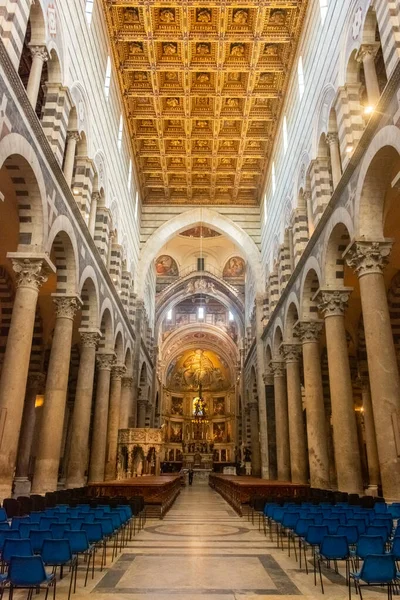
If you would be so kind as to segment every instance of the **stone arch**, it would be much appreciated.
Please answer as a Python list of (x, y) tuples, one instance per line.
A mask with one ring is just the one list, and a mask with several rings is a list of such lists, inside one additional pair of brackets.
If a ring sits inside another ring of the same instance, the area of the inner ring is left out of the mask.
[(108, 352), (113, 352), (114, 348), (114, 336), (113, 315), (111, 303), (109, 299), (106, 299), (104, 302), (101, 310), (100, 329), (102, 336), (101, 340), (99, 344), (99, 349)]
[(318, 302), (313, 298), (320, 287), (322, 279), (319, 263), (317, 261), (314, 257), (310, 257), (306, 264), (303, 274), (301, 286), (301, 291), (300, 296), (301, 300), (300, 305), (300, 320), (309, 320), (318, 319)]
[(147, 382), (147, 366), (145, 361), (144, 360), (141, 366), (139, 381), (139, 385), (142, 391), (144, 390)]
[(95, 191), (101, 192), (103, 189), (105, 200), (107, 200), (107, 177), (106, 162), (104, 153), (102, 150), (98, 150), (95, 155), (94, 159), (94, 163), (96, 167), (97, 183), (97, 188)]
[[(351, 242), (352, 236), (352, 224), (350, 216), (345, 209), (339, 207), (330, 220), (326, 237), (326, 243), (324, 247), (324, 255), (322, 264), (323, 270), (323, 280), (325, 285), (334, 289), (339, 288), (344, 286), (344, 277), (345, 261), (343, 257), (344, 252)], [(343, 221), (339, 218), (343, 216)]]
[(98, 291), (96, 283), (96, 279), (89, 276), (81, 277), (80, 290), (80, 296), (82, 301), (81, 318), (81, 328), (99, 328), (99, 302)]
[(48, 229), (47, 195), (46, 186), (41, 168), (35, 151), (28, 141), (19, 134), (11, 133), (0, 141), (0, 169), (5, 168), (12, 181), (18, 201), (19, 227), (19, 245), (41, 251), (45, 245)]
[(79, 132), (82, 139), (82, 134), (84, 134), (87, 148), (87, 155), (91, 156), (90, 115), (89, 104), (84, 86), (79, 81), (75, 81), (71, 86), (70, 91), (74, 104), (73, 110), (71, 110), (68, 129), (71, 130), (75, 130)]
[(48, 82), (62, 84), (63, 78), (63, 71), (62, 66), (57, 49), (52, 42), (48, 47), (49, 59), (47, 64), (48, 74)]
[(266, 345), (265, 350), (265, 360), (266, 370), (269, 374), (270, 370), (270, 364), (272, 360), (273, 354), (272, 349), (272, 345), (269, 341)]
[(118, 323), (116, 329), (115, 336), (114, 349), (116, 356), (116, 357), (118, 364), (124, 364), (124, 345), (123, 340), (122, 327), (121, 323)]
[(55, 220), (50, 232), (47, 247), (49, 254), (53, 251), (55, 258), (55, 264), (57, 268), (57, 293), (73, 295), (78, 294), (79, 270), (79, 258), (78, 247), (76, 237), (71, 223), (67, 217), (61, 215)]
[(331, 132), (330, 124), (331, 112), (336, 94), (335, 90), (332, 83), (326, 84), (321, 93), (317, 111), (316, 122), (314, 128), (312, 151), (313, 156), (317, 156), (319, 140), (320, 140), (322, 134), (327, 135), (330, 130)]
[(342, 50), (339, 63), (339, 72), (338, 80), (339, 86), (344, 86), (347, 81), (347, 69), (350, 56), (357, 51), (362, 41), (362, 33), (367, 12), (370, 1), (368, 0), (353, 0), (350, 4), (346, 20), (346, 24), (340, 46)]
[(126, 376), (130, 378), (133, 374), (133, 370), (132, 355), (131, 348), (127, 346), (125, 353), (124, 366), (125, 364), (126, 370)]
[(298, 302), (296, 298), (293, 293), (289, 299), (288, 306), (285, 317), (284, 330), (284, 339), (285, 343), (292, 343), (296, 341), (293, 334), (294, 326), (299, 319), (299, 314), (300, 312)]
[(283, 327), (281, 322), (279, 318), (279, 323), (277, 323), (274, 331), (273, 340), (273, 358), (277, 361), (280, 357), (280, 349), (281, 345), (283, 342)]
[(31, 44), (36, 45), (45, 45), (48, 35), (47, 36), (46, 20), (44, 14), (44, 10), (42, 7), (41, 2), (36, 2), (31, 4), (29, 16), (29, 20), (31, 29)]
[(265, 274), (262, 266), (260, 253), (256, 245), (247, 233), (230, 219), (209, 208), (194, 208), (172, 218), (157, 229), (148, 240), (142, 250), (137, 270), (135, 287), (139, 298), (143, 300), (147, 270), (165, 243), (180, 232), (198, 224), (208, 225), (226, 236), (241, 248), (253, 273), (258, 293), (263, 294), (265, 287)]
[(384, 210), (384, 203), (385, 193), (397, 172), (393, 174), (388, 167), (391, 161), (398, 161), (400, 154), (400, 132), (398, 128), (389, 124), (377, 133), (369, 146), (362, 161), (356, 190), (354, 211), (355, 217), (355, 236), (378, 240), (383, 238)]
[(307, 176), (308, 170), (311, 160), (307, 151), (303, 151), (299, 162), (298, 173), (294, 180), (295, 184), (294, 195), (295, 198), (298, 198), (301, 190), (302, 190), (302, 194), (303, 193), (310, 188), (307, 185), (307, 181), (308, 177)]

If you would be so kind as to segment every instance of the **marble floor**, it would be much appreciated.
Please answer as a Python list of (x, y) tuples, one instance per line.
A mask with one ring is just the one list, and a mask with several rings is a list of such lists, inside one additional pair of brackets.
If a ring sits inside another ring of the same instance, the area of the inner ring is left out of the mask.
[[(148, 520), (145, 527), (118, 555), (113, 563), (108, 559), (107, 568), (101, 572), (97, 567), (94, 580), (90, 579), (87, 588), (83, 587), (83, 566), (79, 573), (77, 591), (71, 598), (80, 600), (89, 594), (92, 600), (103, 600), (111, 596), (116, 600), (281, 600), (298, 596), (308, 600), (324, 597), (328, 600), (342, 600), (347, 598), (347, 590), (343, 576), (324, 570), (325, 596), (322, 596), (319, 582), (314, 586), (313, 573), (307, 575), (295, 560), (294, 556), (288, 557), (287, 550), (277, 549), (276, 545), (258, 531), (258, 524), (252, 525), (246, 517), (240, 518), (226, 502), (206, 485), (195, 485), (184, 489), (164, 520)], [(364, 595), (366, 600), (383, 599), (387, 596), (379, 590), (366, 590)], [(68, 581), (66, 577), (58, 587), (57, 597), (66, 600)]]

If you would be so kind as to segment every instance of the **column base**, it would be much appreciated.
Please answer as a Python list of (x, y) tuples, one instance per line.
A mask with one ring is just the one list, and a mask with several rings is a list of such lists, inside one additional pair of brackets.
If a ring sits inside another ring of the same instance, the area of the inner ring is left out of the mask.
[(365, 495), (371, 496), (375, 497), (379, 495), (378, 492), (378, 486), (376, 485), (369, 485), (368, 488), (365, 489)]
[(83, 481), (67, 481), (65, 485), (65, 489), (74, 489), (84, 487), (87, 483), (86, 477)]
[(66, 480), (65, 478), (61, 478), (61, 479), (57, 481), (57, 491), (62, 490), (64, 490), (66, 487)]
[(14, 480), (14, 490), (13, 494), (15, 497), (22, 496), (29, 496), (31, 491), (31, 481), (26, 477), (16, 477)]

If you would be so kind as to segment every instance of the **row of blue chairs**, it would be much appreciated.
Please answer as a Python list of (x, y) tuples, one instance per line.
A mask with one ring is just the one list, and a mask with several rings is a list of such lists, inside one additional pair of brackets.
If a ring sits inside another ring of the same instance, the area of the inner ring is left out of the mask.
[[(264, 508), (264, 531), (266, 535), (268, 527), (271, 540), (276, 532), (277, 547), (284, 549), (284, 541), (286, 537), (289, 557), (292, 545), (297, 559), (297, 546), (299, 550), (301, 568), (302, 555), (304, 555), (305, 567), (308, 574), (307, 550), (311, 550), (314, 569), (314, 581), (315, 585), (317, 564), (319, 569), (322, 589), (321, 562), (333, 560), (337, 571), (337, 560), (346, 560), (346, 581), (354, 580), (358, 587), (367, 567), (367, 576), (371, 569), (370, 561), (358, 571), (360, 559), (364, 561), (370, 556), (389, 556), (385, 559), (387, 564), (400, 560), (400, 527), (394, 527), (394, 517), (398, 508), (381, 503), (376, 505), (373, 509), (367, 509), (357, 506), (350, 506), (345, 503), (334, 505), (321, 503), (320, 505), (304, 503), (300, 505), (288, 502), (283, 507), (275, 503), (267, 503)], [(350, 578), (349, 561), (355, 566)], [(391, 593), (391, 585), (388, 585), (388, 594)]]

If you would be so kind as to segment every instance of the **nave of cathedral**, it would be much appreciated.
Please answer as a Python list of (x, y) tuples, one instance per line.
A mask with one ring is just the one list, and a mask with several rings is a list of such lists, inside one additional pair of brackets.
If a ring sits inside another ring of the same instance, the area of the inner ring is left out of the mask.
[[(328, 513), (339, 509), (341, 527), (362, 514), (367, 524), (357, 527), (356, 540), (384, 510), (390, 548), (394, 547), (400, 477), (400, 0), (83, 0), (0, 0), (0, 500), (5, 511), (0, 519), (0, 558), (3, 551), (2, 530), (22, 524), (25, 537), (48, 523), (60, 536), (91, 519), (115, 517), (113, 525), (105, 522), (98, 544), (113, 533), (119, 536), (147, 511), (148, 523), (126, 550), (159, 544), (157, 522), (172, 539), (188, 527), (190, 544), (201, 546), (201, 531), (189, 518), (201, 514), (219, 537), (217, 514), (237, 531), (237, 560), (242, 558), (240, 544), (266, 551), (271, 558), (254, 558), (255, 580), (230, 562), (201, 595), (271, 596), (275, 584), (284, 596), (319, 593), (312, 580), (267, 537), (247, 521), (247, 509), (282, 502), (289, 513), (303, 502), (306, 515), (312, 503)], [(125, 566), (128, 579), (149, 578), (154, 567), (121, 556), (96, 575), (96, 593)], [(166, 562), (164, 595), (194, 593)], [(188, 558), (188, 579), (194, 587), (197, 574)], [(141, 595), (130, 582), (125, 595)]]

